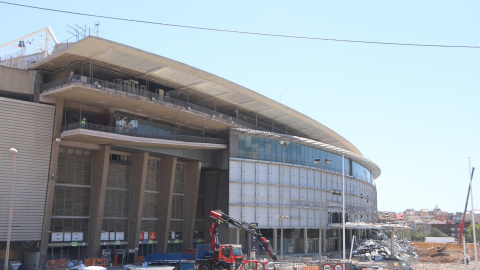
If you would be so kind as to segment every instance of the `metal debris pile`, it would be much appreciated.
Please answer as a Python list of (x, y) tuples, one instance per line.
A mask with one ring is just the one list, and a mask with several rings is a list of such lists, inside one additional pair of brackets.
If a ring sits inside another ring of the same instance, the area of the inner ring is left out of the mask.
[(398, 240), (394, 239), (394, 256), (390, 249), (391, 243), (390, 239), (386, 230), (377, 230), (376, 233), (370, 235), (369, 239), (364, 240), (354, 244), (354, 249), (352, 255), (353, 258), (358, 260), (365, 261), (369, 261), (373, 260), (377, 261), (386, 260), (391, 260), (410, 261), (419, 257), (410, 243), (407, 239)]

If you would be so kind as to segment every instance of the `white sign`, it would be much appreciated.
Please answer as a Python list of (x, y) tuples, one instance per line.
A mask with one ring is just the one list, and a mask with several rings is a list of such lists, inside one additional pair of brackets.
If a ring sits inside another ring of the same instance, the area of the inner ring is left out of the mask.
[(101, 241), (108, 241), (109, 239), (109, 233), (107, 232), (102, 232), (101, 235)]
[(72, 241), (78, 242), (83, 241), (83, 232), (72, 232)]
[(343, 266), (341, 264), (337, 264), (334, 266), (334, 270), (343, 270)]
[(72, 238), (72, 233), (70, 232), (65, 232), (63, 237), (63, 241), (68, 242), (70, 242)]
[(109, 235), (109, 239), (110, 241), (114, 241), (115, 239), (115, 232), (110, 232)]
[(58, 233), (52, 232), (51, 238), (51, 242), (62, 242), (63, 240), (63, 233)]
[(124, 232), (116, 232), (116, 238), (115, 240), (119, 241), (123, 241), (124, 239)]

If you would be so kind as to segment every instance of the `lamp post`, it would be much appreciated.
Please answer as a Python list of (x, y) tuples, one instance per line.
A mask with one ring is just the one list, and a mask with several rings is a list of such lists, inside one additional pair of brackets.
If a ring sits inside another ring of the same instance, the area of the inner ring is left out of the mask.
[[(284, 148), (290, 143), (287, 141), (282, 141), (279, 141), (279, 144), (282, 148), (282, 158), (281, 177), (281, 194), (280, 199), (281, 197), (281, 201), (282, 205), (284, 201), (283, 198), (284, 177)], [(284, 219), (288, 219), (290, 217), (284, 215), (284, 208), (285, 207), (281, 206), (281, 215), (276, 217), (281, 219), (281, 237), (280, 235), (281, 241), (280, 245), (281, 253), (281, 269), (283, 266), (283, 256), (284, 252), (283, 245), (283, 234), (284, 222), (283, 224)]]
[(342, 155), (342, 228), (343, 234), (342, 232), (343, 248), (343, 265), (345, 269), (345, 267), (345, 223), (345, 178), (344, 159), (344, 155)]
[(320, 181), (320, 197), (319, 208), (320, 212), (319, 219), (319, 243), (318, 247), (319, 253), (319, 270), (321, 266), (322, 246), (322, 230), (321, 232), (322, 226), (322, 206), (323, 194), (322, 196), (323, 180), (322, 174), (323, 168), (323, 164), (326, 163), (331, 163), (333, 162), (329, 159), (318, 158), (314, 160), (314, 163), (319, 164), (321, 164)]
[(10, 152), (13, 153), (13, 175), (11, 183), (10, 202), (9, 220), (8, 224), (7, 241), (6, 248), (5, 261), (4, 270), (8, 270), (9, 252), (10, 248), (11, 232), (12, 221), (13, 215), (13, 197), (14, 191), (15, 171), (15, 166), (16, 154), (18, 151), (14, 148), (10, 148)]
[(283, 256), (284, 252), (283, 247), (283, 235), (284, 223), (284, 219), (289, 219), (289, 216), (285, 216), (281, 215), (283, 216), (276, 216), (277, 219), (280, 219), (281, 225), (281, 248), (280, 246), (281, 252), (281, 256), (280, 261), (281, 259), (281, 264), (280, 269), (284, 268), (283, 267)]

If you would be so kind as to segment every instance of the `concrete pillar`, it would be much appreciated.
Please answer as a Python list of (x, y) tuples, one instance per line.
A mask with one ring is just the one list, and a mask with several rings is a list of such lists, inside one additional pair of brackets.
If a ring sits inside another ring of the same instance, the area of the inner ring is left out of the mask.
[(196, 213), (197, 211), (198, 194), (200, 178), (201, 166), (201, 162), (189, 162), (185, 164), (184, 206), (184, 229), (183, 234), (184, 248), (186, 249), (197, 248), (193, 246), (193, 232), (195, 228)]
[(172, 201), (174, 184), (177, 160), (176, 156), (172, 158), (165, 158), (160, 161), (160, 183), (159, 197), (158, 214), (159, 218), (157, 232), (158, 249), (158, 253), (166, 253), (168, 244), (168, 231), (170, 226), (171, 212)]
[(355, 229), (350, 229), (348, 230), (349, 240), (350, 245), (352, 243), (353, 235), (353, 230)]
[(303, 241), (304, 239), (303, 252), (304, 254), (308, 254), (308, 233), (306, 228), (304, 228), (303, 231)]
[(205, 214), (204, 231), (204, 237), (205, 243), (210, 243), (211, 238), (210, 233), (210, 228), (213, 220), (209, 218), (211, 210), (215, 210), (218, 209), (217, 200), (218, 183), (219, 179), (218, 177), (219, 173), (214, 171), (205, 172), (205, 182), (204, 180), (205, 188), (205, 206), (204, 210)]
[(278, 246), (277, 242), (278, 244), (277, 237), (278, 237), (277, 234), (277, 229), (275, 228), (271, 229), (273, 230), (273, 247), (272, 247), (276, 255), (280, 254), (278, 252)]
[(341, 229), (337, 229), (336, 231), (337, 239), (337, 251), (341, 251), (343, 250), (342, 243), (342, 231)]
[(394, 238), (395, 234), (393, 228), (390, 232), (391, 248), (391, 256), (394, 256), (395, 254), (395, 252), (394, 247), (395, 249), (394, 242)]
[(139, 237), (139, 233), (141, 229), (141, 223), (143, 214), (145, 182), (146, 182), (146, 175), (148, 163), (148, 155), (147, 151), (142, 153), (136, 153), (131, 156), (132, 165), (131, 168), (130, 193), (129, 218), (129, 229), (127, 237), (128, 243), (128, 248), (138, 250), (134, 253), (138, 254)]
[(240, 244), (240, 230), (239, 228), (235, 228), (235, 244)]
[(89, 242), (88, 255), (89, 258), (95, 258), (99, 256), (100, 240), (102, 229), (106, 190), (108, 175), (111, 147), (108, 145), (103, 145), (100, 151), (92, 151), (91, 166), (91, 180), (90, 203), (90, 217), (88, 235), (88, 244)]
[(322, 249), (322, 253), (326, 252), (326, 245), (327, 241), (326, 236), (326, 229), (322, 229), (322, 243), (321, 245)]
[(48, 179), (46, 199), (42, 233), (40, 245), (40, 265), (36, 267), (39, 267), (45, 264), (47, 259), (49, 238), (50, 234), (50, 228), (52, 211), (54, 199), (56, 179), (51, 177), (52, 173), (53, 174), (57, 175), (58, 157), (60, 142), (56, 141), (55, 138), (60, 138), (62, 119), (64, 107), (64, 100), (62, 99), (60, 100), (56, 100), (55, 109), (55, 116), (52, 143), (51, 149), (50, 170), (48, 174)]

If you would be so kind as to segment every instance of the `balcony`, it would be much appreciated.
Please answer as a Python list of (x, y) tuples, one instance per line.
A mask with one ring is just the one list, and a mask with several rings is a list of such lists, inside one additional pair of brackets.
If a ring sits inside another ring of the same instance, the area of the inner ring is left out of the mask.
[(163, 94), (149, 91), (143, 86), (136, 83), (128, 84), (119, 80), (113, 82), (85, 76), (77, 75), (73, 75), (64, 78), (46, 83), (41, 86), (41, 94), (46, 95), (50, 94), (57, 90), (63, 89), (69, 86), (80, 86), (111, 94), (145, 102), (153, 103), (174, 109), (183, 110), (196, 114), (198, 116), (223, 123), (223, 126), (228, 128), (233, 127), (242, 127), (265, 131), (269, 131), (286, 134), (286, 131), (274, 126), (274, 123), (268, 123), (240, 114), (233, 116), (226, 112), (220, 112), (189, 102), (171, 97), (167, 93)]
[[(145, 138), (175, 141), (194, 143), (216, 144), (220, 146), (213, 148), (226, 148), (228, 141), (227, 139), (185, 135), (164, 133), (162, 134), (142, 134), (138, 132), (135, 128), (113, 127), (94, 124), (88, 123), (82, 126), (81, 123), (74, 123), (62, 127), (62, 137), (67, 135), (72, 136), (76, 134), (65, 134), (66, 131), (78, 130), (82, 131), (85, 130), (115, 134), (132, 137), (141, 138)], [(155, 144), (155, 141), (144, 141), (143, 144)], [(121, 138), (117, 138), (117, 139), (121, 140)]]

